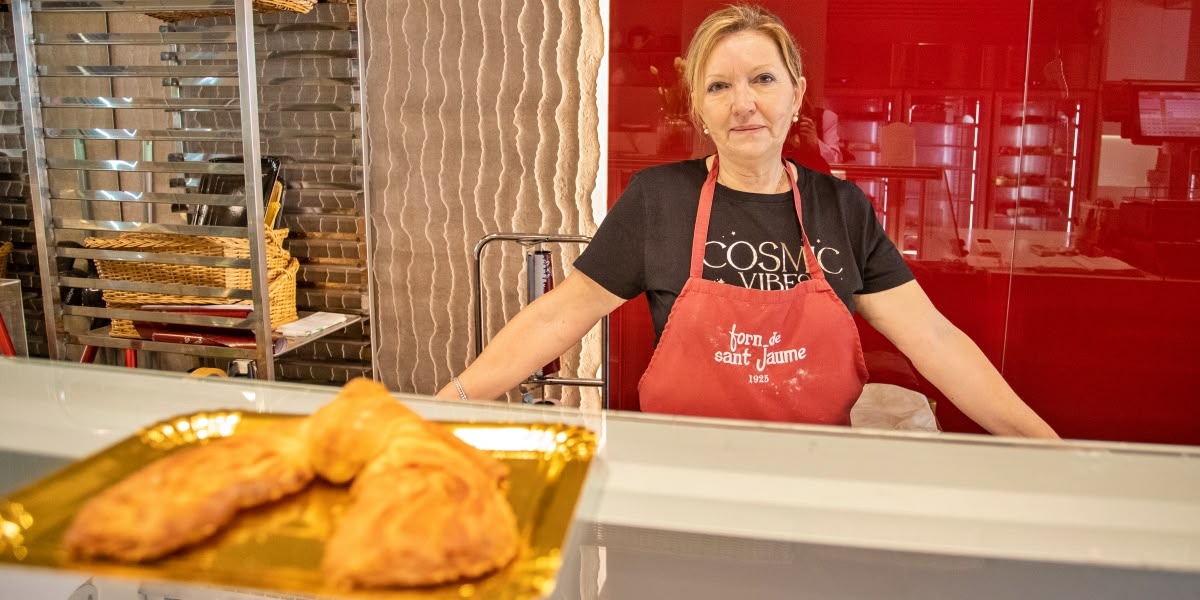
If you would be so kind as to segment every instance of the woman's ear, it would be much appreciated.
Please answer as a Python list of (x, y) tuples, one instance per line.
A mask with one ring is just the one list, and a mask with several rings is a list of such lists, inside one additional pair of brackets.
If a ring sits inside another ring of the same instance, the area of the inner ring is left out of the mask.
[(803, 103), (803, 99), (806, 92), (807, 83), (805, 77), (801, 76), (794, 87), (793, 113), (798, 113), (801, 109)]

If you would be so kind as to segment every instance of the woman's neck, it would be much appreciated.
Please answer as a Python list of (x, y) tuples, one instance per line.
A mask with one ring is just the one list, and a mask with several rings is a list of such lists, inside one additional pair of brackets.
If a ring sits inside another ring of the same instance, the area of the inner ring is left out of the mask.
[[(780, 193), (790, 190), (790, 185), (783, 161), (774, 161), (770, 164), (743, 165), (729, 162), (724, 160), (719, 164), (718, 183), (728, 188), (744, 192), (766, 194), (773, 194)], [(707, 162), (710, 171), (712, 167), (712, 156)]]

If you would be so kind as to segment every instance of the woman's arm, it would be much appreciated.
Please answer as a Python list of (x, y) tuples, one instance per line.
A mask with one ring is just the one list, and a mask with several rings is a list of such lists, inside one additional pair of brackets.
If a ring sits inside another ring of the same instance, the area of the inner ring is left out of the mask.
[[(565, 278), (562, 283), (520, 311), (495, 336), (480, 355), (457, 379), (470, 399), (493, 399), (514, 388), (542, 366), (575, 344), (603, 317), (621, 305), (625, 300), (611, 293), (580, 271), (574, 271)], [(446, 399), (459, 399), (459, 394), (453, 383), (448, 383), (435, 396)]]
[(840, 147), (840, 138), (837, 114), (825, 108), (822, 112), (821, 135), (818, 140), (821, 155), (828, 163), (841, 163), (843, 160), (843, 154)]
[(856, 296), (856, 307), (860, 314), (912, 361), (919, 372), (932, 383), (967, 416), (993, 434), (1025, 437), (1058, 438), (1054, 430), (1020, 399), (974, 342), (940, 313), (914, 280), (887, 291)]

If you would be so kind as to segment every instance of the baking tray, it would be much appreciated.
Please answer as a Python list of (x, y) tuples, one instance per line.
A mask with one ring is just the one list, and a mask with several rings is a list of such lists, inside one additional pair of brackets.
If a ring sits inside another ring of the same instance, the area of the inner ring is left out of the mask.
[(243, 512), (215, 538), (153, 562), (135, 565), (70, 559), (61, 546), (62, 535), (83, 502), (147, 464), (179, 449), (253, 430), (272, 422), (300, 417), (226, 410), (193, 413), (158, 422), (105, 450), (74, 463), (0, 501), (0, 562), (81, 571), (91, 574), (137, 579), (145, 583), (181, 581), (235, 588), (264, 589), (325, 597), (374, 598), (538, 598), (551, 592), (561, 563), (561, 552), (596, 446), (596, 434), (580, 426), (540, 423), (440, 423), (465, 441), (493, 454), (510, 467), (508, 497), (519, 523), (523, 543), (517, 559), (504, 569), (483, 578), (430, 588), (346, 591), (326, 587), (319, 568), (325, 540), (333, 527), (333, 515), (349, 502), (347, 486), (333, 486), (318, 479), (304, 491), (269, 505)]

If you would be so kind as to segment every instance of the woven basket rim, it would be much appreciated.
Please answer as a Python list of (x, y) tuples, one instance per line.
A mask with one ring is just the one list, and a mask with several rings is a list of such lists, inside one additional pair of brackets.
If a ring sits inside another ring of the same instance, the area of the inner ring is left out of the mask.
[[(254, 0), (252, 7), (254, 12), (259, 13), (284, 11), (295, 12), (301, 14), (308, 14), (318, 2), (314, 0)], [(232, 10), (217, 10), (215, 11), (190, 11), (168, 12), (148, 12), (143, 14), (165, 21), (170, 22), (216, 16), (228, 16), (236, 13)]]

